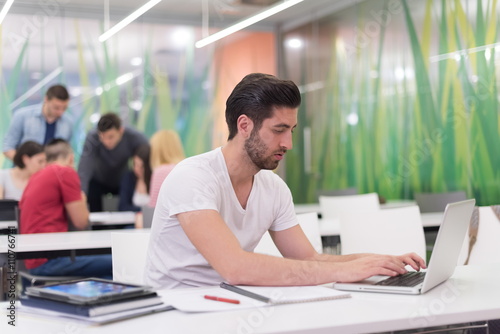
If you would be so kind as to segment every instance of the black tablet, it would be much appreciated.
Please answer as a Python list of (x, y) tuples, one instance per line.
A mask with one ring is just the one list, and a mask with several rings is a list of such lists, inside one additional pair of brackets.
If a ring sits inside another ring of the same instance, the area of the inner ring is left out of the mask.
[(147, 295), (153, 292), (150, 287), (121, 283), (109, 280), (94, 278), (83, 279), (39, 286), (31, 287), (26, 287), (26, 294), (28, 295), (76, 304), (90, 304), (116, 301), (141, 295)]

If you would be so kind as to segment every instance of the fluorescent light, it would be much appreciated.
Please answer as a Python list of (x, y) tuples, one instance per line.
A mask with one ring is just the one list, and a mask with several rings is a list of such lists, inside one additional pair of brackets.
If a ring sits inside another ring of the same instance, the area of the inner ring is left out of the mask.
[(2, 23), (7, 13), (12, 5), (14, 1), (15, 0), (7, 0), (7, 1), (4, 6), (0, 13), (0, 24)]
[(62, 72), (63, 67), (58, 67), (44, 78), (36, 84), (24, 94), (14, 101), (9, 105), (10, 109), (14, 109), (15, 108), (36, 92), (46, 84), (49, 82)]
[(436, 55), (429, 58), (431, 62), (436, 62), (448, 59), (455, 59), (456, 61), (460, 61), (462, 56), (466, 56), (469, 54), (475, 53), (488, 50), (500, 46), (500, 42), (495, 43), (476, 47), (472, 48), (464, 49), (459, 50), (443, 54)]
[(134, 74), (132, 73), (127, 73), (123, 75), (122, 75), (115, 79), (115, 83), (118, 85), (121, 85), (133, 79), (134, 78)]
[(304, 0), (288, 0), (281, 3), (259, 13), (255, 15), (241, 21), (229, 27), (211, 35), (203, 39), (196, 42), (195, 45), (196, 48), (200, 48), (212, 43), (258, 22), (271, 16), (303, 1)]
[(145, 4), (132, 13), (124, 19), (111, 28), (100, 36), (99, 39), (100, 43), (105, 41), (122, 29), (135, 20), (150, 9), (160, 2), (162, 0), (150, 0)]

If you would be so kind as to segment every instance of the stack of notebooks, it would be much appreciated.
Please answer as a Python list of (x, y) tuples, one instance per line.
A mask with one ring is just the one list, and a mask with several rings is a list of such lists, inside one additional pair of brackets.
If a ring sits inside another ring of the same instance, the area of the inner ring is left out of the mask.
[(105, 323), (156, 312), (169, 310), (173, 308), (164, 304), (161, 298), (153, 291), (149, 287), (120, 283), (114, 281), (92, 278), (26, 288), (26, 294), (20, 300), (24, 311), (31, 313), (64, 317), (68, 317), (94, 323)]

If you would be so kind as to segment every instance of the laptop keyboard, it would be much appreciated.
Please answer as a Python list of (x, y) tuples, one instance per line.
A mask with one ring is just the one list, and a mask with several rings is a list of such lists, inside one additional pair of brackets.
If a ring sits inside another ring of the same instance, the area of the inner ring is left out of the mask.
[(423, 282), (425, 276), (425, 272), (412, 271), (405, 274), (388, 278), (376, 283), (376, 285), (389, 286), (395, 286), (412, 287), (417, 285)]

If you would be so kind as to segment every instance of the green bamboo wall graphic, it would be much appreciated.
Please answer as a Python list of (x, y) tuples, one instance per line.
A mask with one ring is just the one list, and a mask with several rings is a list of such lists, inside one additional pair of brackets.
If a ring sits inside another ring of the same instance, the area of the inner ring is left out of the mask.
[[(413, 198), (414, 192), (439, 192), (464, 190), (481, 205), (500, 203), (500, 148), (497, 73), (500, 67), (497, 14), (499, 10), (496, 0), (488, 1), (485, 7), (483, 1), (466, 1), (465, 5), (460, 1), (403, 1), (366, 1), (326, 18), (287, 33), (284, 37), (300, 36), (306, 43), (320, 45), (317, 49), (304, 48), (300, 59), (314, 59), (320, 62), (327, 58), (329, 62), (322, 71), (315, 71), (313, 63), (287, 62), (286, 75), (305, 86), (312, 81), (321, 81), (325, 85), (317, 91), (303, 92), (305, 104), (300, 111), (308, 117), (301, 118), (301, 130), (306, 126), (311, 127), (313, 135), (311, 148), (313, 152), (312, 171), (307, 174), (299, 165), (302, 158), (301, 133), (295, 137), (299, 147), (287, 159), (287, 182), (291, 187), (296, 202), (315, 202), (317, 189), (339, 189), (356, 186), (360, 192), (376, 192), (388, 199)], [(312, 30), (321, 32), (315, 36), (311, 35)], [(285, 48), (285, 63), (288, 56)]]

